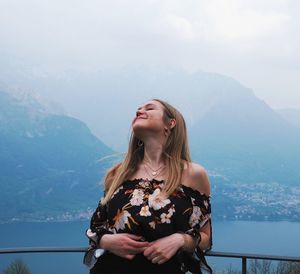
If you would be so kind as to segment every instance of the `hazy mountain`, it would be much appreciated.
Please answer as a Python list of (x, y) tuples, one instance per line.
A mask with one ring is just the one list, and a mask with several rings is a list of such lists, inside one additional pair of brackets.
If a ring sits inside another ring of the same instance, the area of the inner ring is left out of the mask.
[(289, 123), (262, 101), (258, 100), (255, 96), (246, 90), (240, 89), (240, 96), (234, 100), (226, 98), (216, 106), (212, 108), (192, 127), (190, 132), (191, 146), (194, 158), (215, 172), (227, 177), (229, 181), (236, 182), (278, 182), (289, 185), (294, 184), (299, 184), (300, 178), (300, 131)]
[(277, 112), (291, 124), (295, 126), (300, 128), (300, 109), (276, 109), (276, 113)]
[[(185, 116), (188, 126), (192, 153), (195, 160), (201, 163), (214, 173), (227, 178), (233, 182), (278, 182), (286, 184), (294, 184), (300, 182), (300, 175), (299, 130), (289, 123), (262, 101), (257, 98), (251, 89), (247, 88), (232, 78), (217, 74), (204, 72), (189, 73), (179, 70), (153, 70), (143, 67), (135, 68), (129, 67), (123, 70), (103, 71), (77, 74), (73, 72), (69, 72), (63, 77), (52, 80), (50, 86), (39, 84), (48, 88), (44, 92), (49, 95), (54, 87), (59, 87), (63, 90), (58, 97), (59, 103), (65, 106), (71, 114), (86, 121), (95, 134), (111, 146), (120, 151), (126, 151), (130, 129), (131, 120), (138, 106), (150, 98), (160, 98), (165, 99), (178, 108)], [(65, 98), (71, 98), (75, 92), (76, 97), (70, 101)]]
[(1, 209), (0, 220), (9, 219), (13, 217), (43, 218), (46, 216), (50, 217), (56, 214), (61, 216), (67, 212), (82, 210), (94, 205), (100, 194), (99, 182), (107, 163), (99, 160), (113, 151), (93, 135), (84, 123), (76, 119), (66, 116), (49, 114), (34, 98), (25, 95), (20, 97), (0, 91), (0, 164), (1, 168), (0, 179), (0, 205)]
[[(210, 173), (216, 214), (224, 215), (233, 219), (237, 216), (253, 216), (253, 218), (264, 218), (272, 215), (274, 219), (298, 219), (297, 195), (300, 178), (300, 134), (299, 130), (266, 104), (257, 98), (251, 89), (246, 88), (234, 79), (224, 76), (207, 72), (188, 73), (177, 70), (152, 70), (145, 68), (127, 69), (116, 71), (95, 71), (91, 73), (80, 73), (68, 72), (60, 77), (45, 76), (23, 82), (28, 86), (34, 82), (35, 88), (50, 101), (55, 99), (63, 107), (65, 112), (86, 122), (93, 133), (116, 150), (126, 151), (131, 121), (137, 107), (150, 98), (162, 98), (174, 105), (184, 114), (188, 125), (188, 131), (193, 160), (205, 166)], [(71, 120), (79, 123), (76, 119), (60, 115), (52, 115), (49, 123), (53, 125), (64, 120), (64, 127), (69, 128)], [(35, 136), (42, 133), (43, 126), (39, 126), (30, 131), (27, 126), (22, 136)], [(85, 188), (85, 195), (95, 195), (93, 188)], [(69, 170), (68, 159), (63, 158), (61, 164), (67, 165), (62, 170)], [(78, 207), (85, 208), (84, 199), (78, 199)], [(86, 182), (82, 178), (77, 187), (82, 189)], [(42, 109), (38, 115), (30, 114), (30, 117), (40, 117), (44, 115)], [(42, 157), (44, 151), (40, 148), (34, 151)], [(286, 194), (293, 203), (287, 204), (284, 200)], [(89, 172), (82, 173), (84, 178), (94, 173)], [(43, 193), (52, 190), (50, 185)], [(52, 131), (56, 132), (56, 126), (52, 126)], [(241, 205), (247, 208), (241, 211)], [(48, 120), (39, 118), (44, 123)], [(265, 200), (263, 194), (269, 195)], [(23, 122), (15, 122), (21, 126)], [(81, 151), (87, 151), (83, 146)], [(266, 188), (266, 194), (261, 190)], [(255, 205), (260, 205), (255, 211)], [(57, 161), (49, 162), (54, 165)], [(54, 94), (53, 90), (60, 90)]]
[[(37, 75), (34, 82), (30, 77), (24, 77), (22, 82), (28, 89), (30, 84), (50, 101), (55, 100), (71, 115), (85, 121), (92, 132), (111, 147), (119, 151), (126, 151), (130, 129), (130, 124), (136, 110), (139, 105), (150, 98), (160, 98), (165, 99), (176, 106), (184, 115), (188, 124), (191, 147), (195, 160), (206, 165), (214, 172), (228, 175), (230, 179), (249, 181), (279, 181), (284, 183), (299, 182), (299, 175), (298, 168), (299, 130), (291, 125), (262, 101), (257, 98), (251, 89), (246, 88), (236, 80), (219, 74), (203, 72), (189, 73), (179, 70), (150, 69), (146, 67), (127, 67), (122, 70), (74, 71), (68, 71), (58, 75), (44, 73), (40, 79)], [(52, 90), (59, 90), (59, 93)]]
[[(146, 67), (128, 67), (118, 70), (76, 71), (72, 70), (56, 74), (46, 73), (41, 76), (26, 73), (17, 76), (17, 83), (22, 89), (33, 90), (38, 90), (41, 96), (62, 106), (66, 113), (85, 122), (95, 135), (117, 151), (126, 151), (130, 129), (130, 124), (137, 108), (148, 99), (155, 98), (165, 99), (180, 109), (183, 113), (189, 126), (193, 125), (199, 119), (212, 107), (216, 105), (226, 97), (235, 101), (240, 96), (238, 88), (230, 89), (236, 85), (242, 87), (238, 82), (230, 78), (218, 74), (202, 72), (192, 73), (187, 73), (181, 70), (153, 69)], [(11, 81), (16, 81), (14, 76)]]

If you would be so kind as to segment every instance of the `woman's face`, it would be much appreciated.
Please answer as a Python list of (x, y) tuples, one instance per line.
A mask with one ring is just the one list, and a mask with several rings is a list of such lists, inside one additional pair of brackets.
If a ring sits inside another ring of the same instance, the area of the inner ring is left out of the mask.
[(149, 101), (137, 109), (136, 114), (132, 122), (132, 127), (134, 132), (137, 136), (141, 135), (141, 133), (149, 131), (150, 132), (162, 132), (164, 128), (165, 125), (163, 121), (164, 109), (163, 105), (157, 101)]

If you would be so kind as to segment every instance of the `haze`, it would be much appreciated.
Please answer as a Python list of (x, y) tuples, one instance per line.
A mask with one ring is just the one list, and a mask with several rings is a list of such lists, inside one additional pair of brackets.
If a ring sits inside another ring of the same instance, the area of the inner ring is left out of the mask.
[[(300, 51), (300, 20), (298, 14), (300, 2), (295, 0), (230, 0), (226, 1), (216, 0), (205, 1), (193, 0), (182, 1), (176, 0), (163, 1), (153, 0), (104, 1), (98, 0), (81, 1), (67, 0), (38, 1), (34, 0), (0, 0), (0, 82), (7, 86), (20, 85), (19, 77), (26, 77), (34, 82), (36, 77), (49, 77), (64, 78), (69, 70), (86, 73), (109, 69), (123, 69), (129, 66), (145, 66), (153, 68), (174, 68), (192, 72), (199, 70), (223, 74), (234, 78), (247, 87), (253, 89), (254, 93), (274, 108), (300, 108)], [(59, 94), (59, 88), (51, 91)]]

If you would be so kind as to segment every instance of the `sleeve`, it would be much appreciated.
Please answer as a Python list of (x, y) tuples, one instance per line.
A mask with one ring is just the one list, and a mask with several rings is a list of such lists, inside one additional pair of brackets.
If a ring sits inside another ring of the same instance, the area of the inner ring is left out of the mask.
[(191, 200), (192, 204), (192, 212), (189, 221), (189, 229), (184, 233), (190, 234), (194, 238), (201, 241), (200, 231), (203, 226), (209, 223), (210, 229), (210, 242), (209, 247), (205, 250), (201, 250), (199, 246), (197, 246), (193, 254), (181, 251), (176, 255), (179, 261), (183, 270), (198, 274), (203, 273), (212, 273), (212, 269), (208, 264), (205, 257), (205, 252), (209, 251), (212, 247), (212, 237), (211, 214), (211, 206), (210, 199), (211, 197), (199, 192), (195, 190), (190, 195)]
[(94, 266), (99, 256), (100, 257), (103, 253), (105, 251), (100, 249), (99, 244), (101, 237), (105, 234), (112, 234), (112, 232), (108, 230), (107, 226), (108, 222), (107, 215), (107, 205), (102, 205), (101, 200), (91, 218), (90, 225), (90, 226), (86, 231), (86, 236), (88, 237), (89, 241), (89, 246), (86, 252), (85, 253), (83, 261), (86, 266), (90, 269)]
[(212, 236), (211, 215), (211, 205), (210, 201), (211, 197), (197, 191), (193, 191), (195, 192), (191, 195), (192, 208), (192, 212), (189, 220), (189, 224), (190, 228), (186, 233), (190, 234), (195, 237), (200, 235), (201, 228), (205, 226), (207, 224), (209, 224), (210, 228), (210, 242), (209, 247), (204, 251), (207, 251), (211, 249), (212, 245)]
[(85, 235), (89, 238), (89, 242), (92, 247), (97, 248), (99, 247), (99, 242), (101, 238), (104, 234), (112, 234), (112, 232), (108, 230), (107, 223), (108, 225), (107, 212), (107, 205), (102, 205), (101, 200), (91, 218), (89, 230), (88, 228)]

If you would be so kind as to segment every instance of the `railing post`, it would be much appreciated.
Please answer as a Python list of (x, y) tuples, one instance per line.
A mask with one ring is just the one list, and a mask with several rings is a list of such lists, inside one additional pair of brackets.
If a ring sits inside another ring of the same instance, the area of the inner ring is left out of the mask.
[(247, 257), (242, 257), (242, 274), (247, 274)]

